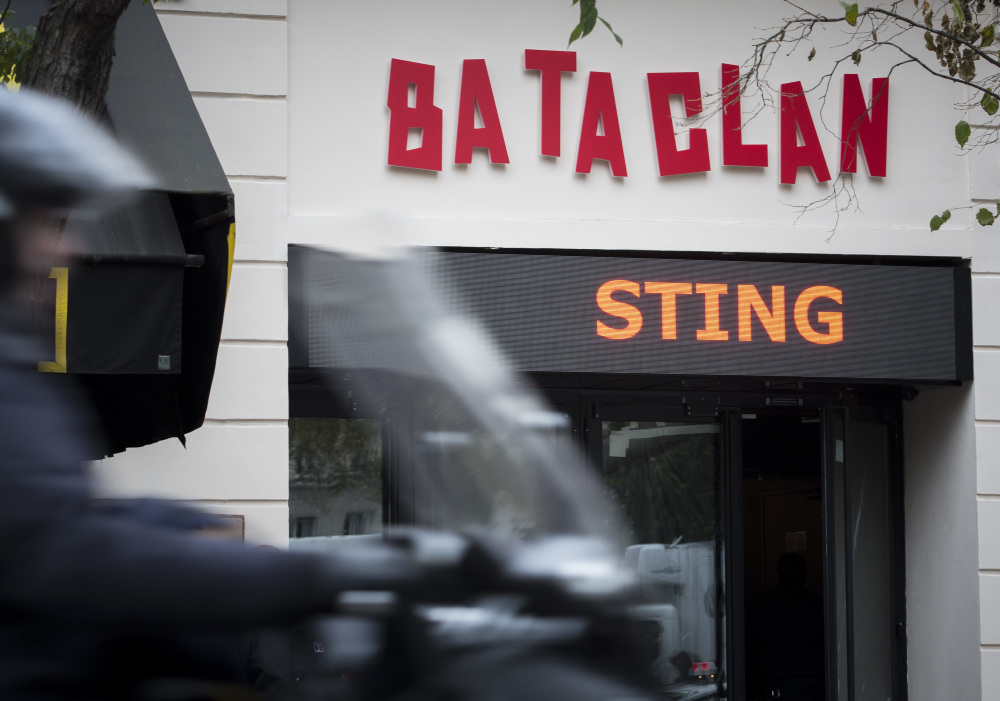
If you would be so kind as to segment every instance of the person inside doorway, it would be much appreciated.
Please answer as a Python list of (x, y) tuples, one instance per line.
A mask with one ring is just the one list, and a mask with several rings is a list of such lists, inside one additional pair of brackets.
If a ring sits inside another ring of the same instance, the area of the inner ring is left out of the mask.
[(825, 684), (825, 662), (822, 600), (805, 587), (807, 571), (806, 561), (797, 553), (789, 552), (779, 557), (775, 569), (779, 583), (752, 604), (748, 617), (748, 683), (751, 699), (781, 698), (785, 701), (823, 701)]

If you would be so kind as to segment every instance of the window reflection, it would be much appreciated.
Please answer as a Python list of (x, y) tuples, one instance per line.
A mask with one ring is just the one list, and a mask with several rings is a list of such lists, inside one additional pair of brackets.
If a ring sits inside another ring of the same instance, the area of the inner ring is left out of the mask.
[(325, 538), (374, 534), (382, 531), (382, 449), (381, 428), (378, 420), (336, 418), (290, 418), (289, 423), (289, 525), (291, 538)]
[(639, 585), (631, 608), (644, 642), (646, 656), (669, 698), (724, 698), (722, 621), (720, 616), (722, 535), (721, 488), (717, 424), (697, 424), (619, 421), (602, 423), (603, 467), (606, 482), (624, 514), (628, 541), (623, 564), (637, 574)]

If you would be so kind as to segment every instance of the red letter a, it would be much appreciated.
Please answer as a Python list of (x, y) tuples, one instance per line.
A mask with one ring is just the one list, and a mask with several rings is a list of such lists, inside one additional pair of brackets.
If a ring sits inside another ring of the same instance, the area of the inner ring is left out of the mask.
[[(602, 72), (590, 72), (579, 145), (576, 173), (590, 173), (593, 160), (598, 159), (609, 161), (613, 175), (617, 177), (627, 176), (622, 140), (612, 82), (610, 73)], [(603, 126), (604, 135), (598, 133), (600, 126)]]
[[(467, 59), (463, 63), (458, 113), (458, 123), (455, 156), (455, 163), (471, 163), (473, 148), (487, 148), (491, 163), (509, 163), (509, 160), (485, 60), (481, 59)], [(477, 107), (483, 124), (481, 128), (475, 128), (475, 119)]]
[[(781, 84), (780, 148), (780, 183), (785, 184), (795, 184), (797, 169), (801, 167), (811, 167), (818, 182), (828, 182), (831, 178), (801, 83), (797, 82)], [(798, 146), (798, 134), (802, 136), (803, 144)]]

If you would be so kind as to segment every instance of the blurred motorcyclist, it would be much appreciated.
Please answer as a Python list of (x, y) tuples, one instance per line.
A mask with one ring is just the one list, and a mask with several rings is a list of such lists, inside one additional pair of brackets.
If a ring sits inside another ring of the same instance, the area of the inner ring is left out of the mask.
[(24, 310), (17, 298), (36, 275), (47, 277), (58, 250), (60, 211), (104, 201), (153, 184), (146, 172), (98, 128), (66, 106), (46, 97), (0, 90), (0, 700), (9, 701), (128, 698), (138, 689), (116, 660), (126, 640), (165, 641), (175, 634), (233, 630), (251, 625), (289, 625), (311, 613), (329, 610), (337, 590), (391, 585), (411, 576), (407, 564), (388, 549), (371, 548), (332, 558), (253, 550), (188, 534), (181, 527), (197, 517), (163, 502), (138, 502), (107, 508), (95, 505), (81, 459), (88, 436), (82, 408), (45, 374), (37, 372), (37, 361), (46, 355), (26, 330)]

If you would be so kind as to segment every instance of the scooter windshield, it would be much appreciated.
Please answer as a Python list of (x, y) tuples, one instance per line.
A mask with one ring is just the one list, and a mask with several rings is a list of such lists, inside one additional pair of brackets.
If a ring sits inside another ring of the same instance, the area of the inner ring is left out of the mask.
[(310, 256), (305, 267), (301, 303), (310, 316), (309, 364), (348, 371), (360, 398), (378, 396), (377, 406), (395, 455), (391, 490), (395, 523), (448, 530), (476, 527), (519, 537), (568, 534), (616, 539), (617, 521), (603, 494), (598, 477), (570, 442), (568, 417), (552, 410), (510, 366), (475, 319), (461, 313), (462, 303), (433, 277), (434, 251), (397, 250), (388, 256), (361, 258), (331, 251)]

